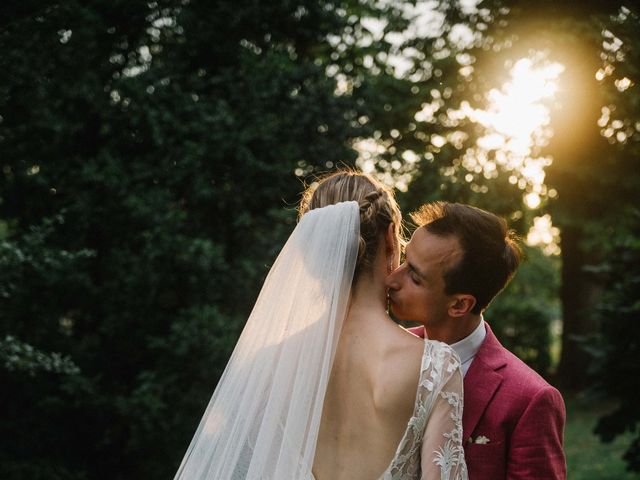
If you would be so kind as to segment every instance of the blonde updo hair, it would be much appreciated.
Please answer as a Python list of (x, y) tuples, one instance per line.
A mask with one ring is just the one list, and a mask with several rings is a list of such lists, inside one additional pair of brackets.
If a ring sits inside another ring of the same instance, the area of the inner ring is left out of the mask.
[(392, 190), (371, 176), (355, 170), (345, 169), (321, 177), (304, 191), (298, 211), (300, 219), (307, 211), (346, 201), (357, 201), (360, 208), (360, 233), (358, 257), (354, 277), (354, 283), (362, 272), (368, 272), (372, 266), (381, 240), (386, 232), (389, 225), (393, 224), (395, 238), (402, 246), (404, 242), (401, 234), (401, 213)]

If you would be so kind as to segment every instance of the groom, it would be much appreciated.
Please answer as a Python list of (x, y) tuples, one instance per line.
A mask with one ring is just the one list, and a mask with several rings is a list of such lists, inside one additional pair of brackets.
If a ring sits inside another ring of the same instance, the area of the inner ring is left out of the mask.
[(406, 248), (406, 258), (403, 264), (388, 277), (387, 284), (392, 312), (399, 320), (416, 321), (425, 325), (412, 330), (415, 334), (448, 343), (460, 355), (464, 379), (463, 441), (470, 480), (499, 480), (566, 479), (566, 469), (563, 448), (563, 432), (565, 420), (565, 408), (561, 394), (530, 368), (501, 345), (482, 316), (482, 312), (511, 279), (520, 263), (521, 252), (508, 232), (505, 221), (488, 212), (467, 205), (439, 202), (425, 205), (411, 217), (419, 225)]

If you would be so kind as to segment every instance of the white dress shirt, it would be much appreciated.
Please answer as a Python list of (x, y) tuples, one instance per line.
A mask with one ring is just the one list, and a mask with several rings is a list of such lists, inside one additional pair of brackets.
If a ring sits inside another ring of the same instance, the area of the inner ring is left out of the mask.
[(463, 376), (467, 374), (468, 369), (476, 355), (486, 336), (486, 330), (482, 316), (481, 315), (481, 320), (477, 328), (473, 332), (463, 339), (449, 346), (457, 353), (460, 358)]

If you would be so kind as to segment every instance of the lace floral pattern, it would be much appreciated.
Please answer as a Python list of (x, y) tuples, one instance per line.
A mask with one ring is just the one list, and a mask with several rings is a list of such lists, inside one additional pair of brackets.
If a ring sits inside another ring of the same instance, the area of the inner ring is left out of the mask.
[[(414, 412), (392, 462), (383, 475), (382, 480), (468, 480), (462, 442), (462, 411), (463, 407), (462, 380), (459, 357), (447, 344), (426, 339)], [(442, 413), (430, 420), (436, 407)], [(432, 458), (421, 458), (425, 455)]]

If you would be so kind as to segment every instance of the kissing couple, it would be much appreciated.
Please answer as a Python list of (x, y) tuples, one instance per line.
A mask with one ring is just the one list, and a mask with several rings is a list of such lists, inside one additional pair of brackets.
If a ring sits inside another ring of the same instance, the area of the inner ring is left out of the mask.
[[(521, 251), (503, 219), (472, 206), (439, 202), (424, 205), (411, 217), (418, 226), (403, 252), (401, 214), (392, 191), (367, 174), (344, 169), (320, 179), (305, 191), (299, 207), (299, 221), (271, 268), (242, 333), (177, 472), (174, 480), (497, 480), (566, 479), (563, 443), (565, 408), (560, 393), (500, 344), (483, 318), (483, 312), (514, 275), (521, 261)], [(418, 322), (421, 326), (406, 330), (391, 319), (389, 309), (398, 320)]]

